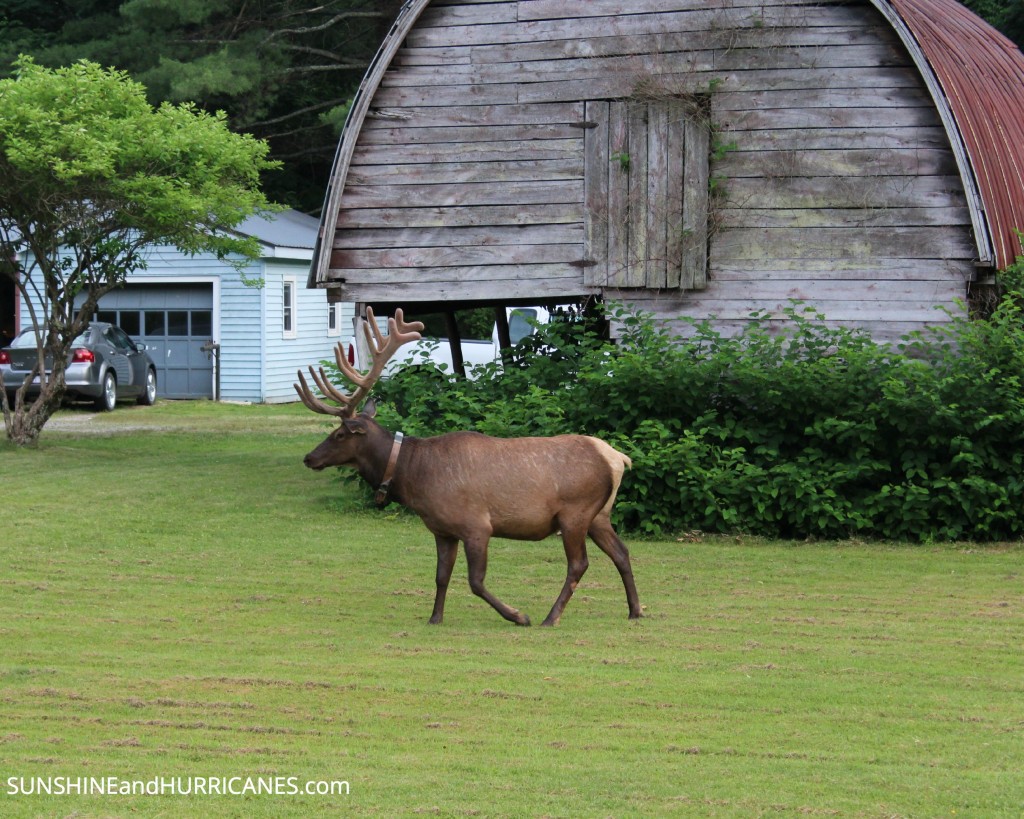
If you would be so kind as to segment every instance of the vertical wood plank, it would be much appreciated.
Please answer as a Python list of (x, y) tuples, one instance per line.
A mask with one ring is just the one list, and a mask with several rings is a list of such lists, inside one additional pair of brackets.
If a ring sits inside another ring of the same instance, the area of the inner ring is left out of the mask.
[(684, 251), (682, 218), (683, 214), (684, 165), (685, 145), (685, 125), (686, 117), (684, 107), (679, 101), (671, 101), (668, 106), (668, 116), (666, 146), (665, 211), (666, 247), (666, 278), (665, 287), (670, 288), (679, 288), (681, 284)]
[(625, 287), (643, 287), (646, 282), (646, 264), (648, 256), (647, 233), (648, 207), (648, 106), (644, 103), (634, 99), (628, 106), (628, 251)]
[(646, 245), (646, 265), (645, 286), (649, 288), (664, 288), (666, 284), (667, 240), (666, 232), (667, 220), (666, 208), (667, 204), (666, 192), (668, 156), (668, 101), (656, 100), (648, 103), (648, 157), (647, 180)]
[(683, 213), (682, 225), (683, 229), (684, 260), (681, 286), (696, 289), (704, 289), (707, 285), (707, 261), (709, 197), (710, 124), (700, 118), (687, 118), (685, 128), (685, 151)]
[(628, 229), (629, 209), (629, 154), (627, 113), (629, 105), (622, 100), (609, 103), (608, 194), (607, 208), (608, 216), (608, 281), (615, 286), (627, 286), (627, 274), (629, 255), (629, 233)]
[(592, 101), (586, 103), (585, 116), (587, 121), (596, 123), (595, 127), (587, 129), (584, 134), (584, 182), (585, 214), (583, 260), (590, 265), (584, 268), (584, 284), (590, 286), (605, 286), (609, 279), (609, 101)]

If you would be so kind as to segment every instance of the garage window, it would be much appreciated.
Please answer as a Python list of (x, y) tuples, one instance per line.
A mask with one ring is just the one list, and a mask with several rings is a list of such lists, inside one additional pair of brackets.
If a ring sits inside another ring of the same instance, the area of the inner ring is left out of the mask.
[(189, 333), (189, 315), (188, 311), (184, 311), (173, 310), (167, 312), (167, 335), (172, 336), (187, 336)]
[(126, 333), (133, 337), (141, 336), (141, 329), (140, 312), (136, 310), (130, 310), (119, 312), (119, 321), (113, 323), (119, 324)]
[(194, 336), (212, 336), (212, 311), (206, 310), (193, 310), (191, 313), (191, 334)]
[[(204, 310), (140, 311), (135, 308), (125, 310), (107, 310), (97, 311), (94, 315), (95, 320), (118, 325), (131, 337), (144, 336), (181, 336), (210, 337), (212, 333), (212, 311)], [(143, 330), (143, 316), (145, 320), (145, 330)]]
[(144, 312), (145, 320), (145, 329), (144, 334), (148, 336), (161, 336), (166, 335), (166, 316), (164, 310), (154, 311), (149, 310)]

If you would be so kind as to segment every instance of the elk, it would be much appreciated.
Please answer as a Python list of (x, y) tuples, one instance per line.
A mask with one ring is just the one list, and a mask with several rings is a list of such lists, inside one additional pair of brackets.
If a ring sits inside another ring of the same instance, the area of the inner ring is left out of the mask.
[(530, 625), (529, 616), (499, 601), (485, 586), (488, 546), (491, 537), (536, 541), (560, 531), (568, 564), (564, 585), (542, 625), (555, 626), (588, 566), (586, 536), (612, 559), (624, 583), (630, 619), (642, 617), (628, 551), (611, 524), (610, 514), (625, 468), (632, 466), (629, 458), (598, 438), (579, 435), (502, 439), (464, 430), (425, 439), (389, 432), (374, 420), (375, 406), (371, 400), (358, 409), (384, 371), (385, 366), (404, 343), (421, 339), (422, 322), (405, 322), (401, 308), (388, 321), (388, 336), (382, 334), (369, 308), (362, 324), (373, 363), (365, 374), (349, 363), (339, 342), (335, 351), (337, 366), (356, 389), (347, 394), (330, 382), (323, 369), (308, 371), (322, 396), (337, 403), (331, 405), (314, 394), (300, 369), (295, 389), (305, 405), (315, 412), (338, 417), (341, 425), (303, 459), (306, 466), (317, 471), (332, 466), (352, 466), (376, 491), (378, 505), (394, 500), (415, 512), (434, 536), (437, 550), (436, 592), (430, 624), (442, 623), (446, 595), (460, 540), (464, 545), (471, 590), (507, 620), (522, 626)]

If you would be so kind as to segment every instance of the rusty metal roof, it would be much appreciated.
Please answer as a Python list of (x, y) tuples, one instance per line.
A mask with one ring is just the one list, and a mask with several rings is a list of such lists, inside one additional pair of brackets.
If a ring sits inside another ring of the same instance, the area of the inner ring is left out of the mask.
[[(955, 0), (887, 0), (906, 25), (927, 61), (944, 95), (969, 158), (970, 170), (974, 176), (994, 257), (990, 262), (997, 268), (1005, 267), (1022, 254), (1022, 243), (1015, 230), (1024, 228), (1024, 54), (1007, 38)], [(982, 262), (988, 261), (982, 248)]]

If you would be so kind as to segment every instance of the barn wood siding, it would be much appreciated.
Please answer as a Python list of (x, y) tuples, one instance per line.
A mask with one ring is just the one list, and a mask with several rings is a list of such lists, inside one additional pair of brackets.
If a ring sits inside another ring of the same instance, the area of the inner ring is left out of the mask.
[[(587, 216), (608, 203), (586, 171), (596, 152), (591, 143), (594, 104), (707, 94), (716, 144), (730, 146), (713, 154), (708, 175), (718, 194), (711, 207), (705, 289), (634, 289), (650, 282), (623, 278), (612, 292), (666, 317), (715, 315), (727, 325), (758, 309), (780, 316), (793, 298), (811, 301), (836, 322), (859, 324), (882, 336), (943, 318), (933, 308), (964, 297), (976, 254), (965, 196), (945, 131), (913, 63), (887, 21), (868, 3), (745, 0), (524, 0), (504, 3), (444, 0), (426, 8), (386, 71), (355, 141), (333, 242), (329, 275), (355, 301), (498, 300), (569, 297), (598, 291), (616, 266), (613, 243)], [(594, 242), (610, 247), (608, 257), (591, 266)]]

